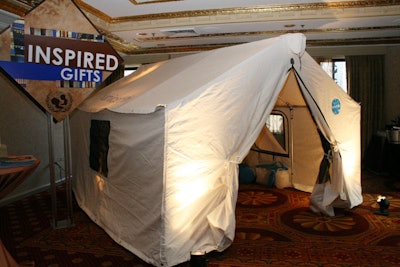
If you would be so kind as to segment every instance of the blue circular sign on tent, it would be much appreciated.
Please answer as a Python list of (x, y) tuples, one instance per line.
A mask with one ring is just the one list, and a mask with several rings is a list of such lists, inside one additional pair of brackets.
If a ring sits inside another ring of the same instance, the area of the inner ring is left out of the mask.
[(340, 113), (341, 105), (340, 100), (336, 98), (332, 100), (332, 112), (336, 115)]

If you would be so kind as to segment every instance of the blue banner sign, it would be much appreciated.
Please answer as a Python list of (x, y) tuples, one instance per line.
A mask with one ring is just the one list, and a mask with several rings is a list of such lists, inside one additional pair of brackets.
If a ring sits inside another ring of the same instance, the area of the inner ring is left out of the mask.
[(37, 80), (58, 81), (70, 81), (93, 82), (102, 82), (102, 71), (96, 70), (75, 68), (60, 66), (48, 65), (42, 64), (26, 63), (22, 63), (6, 61), (0, 61), (0, 65), (9, 75), (15, 79)]

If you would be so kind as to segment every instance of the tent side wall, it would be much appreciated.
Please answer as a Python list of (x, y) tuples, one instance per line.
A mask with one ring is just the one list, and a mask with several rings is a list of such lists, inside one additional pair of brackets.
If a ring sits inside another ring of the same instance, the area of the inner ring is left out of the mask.
[[(73, 164), (74, 182), (74, 193), (81, 208), (116, 241), (143, 259), (156, 266), (160, 260), (160, 248), (162, 233), (161, 213), (162, 209), (163, 185), (164, 121), (164, 110), (162, 109), (150, 114), (119, 114), (107, 111), (96, 113), (87, 113), (80, 111), (75, 113), (71, 120), (71, 134), (73, 146), (73, 160), (80, 164)], [(90, 134), (91, 120), (110, 121), (108, 160), (108, 173), (106, 177), (91, 169), (89, 161), (90, 155), (89, 149), (91, 140)]]
[[(235, 235), (235, 209), (238, 187), (238, 165), (244, 158), (260, 132), (267, 115), (272, 109), (281, 89), (286, 81), (292, 58), (297, 65), (301, 64), (289, 45), (303, 44), (304, 39), (295, 40), (282, 40), (267, 46), (257, 43), (232, 53), (229, 57), (238, 56), (254, 49), (255, 52), (245, 58), (221, 75), (206, 83), (184, 99), (176, 103), (171, 103), (166, 109), (166, 163), (165, 206), (166, 252), (167, 265), (174, 265), (189, 259), (190, 251), (197, 250), (209, 252), (213, 250), (222, 251), (230, 245)], [(224, 62), (223, 58), (215, 58), (220, 64)]]
[[(330, 182), (320, 185), (318, 189), (314, 189), (315, 193), (319, 188), (324, 196), (323, 201), (316, 206), (314, 210), (324, 212), (330, 215), (334, 215), (333, 207), (339, 207), (352, 208), (362, 203), (361, 182), (361, 159), (360, 124), (361, 107), (333, 81), (315, 61), (309, 54), (305, 53), (302, 58), (303, 65), (299, 70), (299, 74), (301, 78), (300, 85), (318, 126), (325, 138), (330, 142), (333, 152), (333, 162), (332, 177)], [(319, 198), (317, 195), (315, 199)]]

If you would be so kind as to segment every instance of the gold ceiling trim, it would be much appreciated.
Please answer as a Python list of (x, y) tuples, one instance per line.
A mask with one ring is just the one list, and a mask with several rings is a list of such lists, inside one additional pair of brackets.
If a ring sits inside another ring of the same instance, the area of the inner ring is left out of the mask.
[[(370, 8), (383, 7), (400, 6), (400, 0), (376, 0), (354, 1), (320, 3), (290, 4), (263, 6), (231, 8), (163, 13), (138, 16), (132, 16), (112, 18), (100, 11), (87, 4), (81, 0), (73, 0), (84, 11), (95, 16), (106, 23), (113, 23), (157, 20), (190, 17), (212, 16), (231, 15), (272, 13), (295, 12), (318, 10), (342, 10), (348, 8)], [(118, 51), (129, 55), (138, 54), (169, 53), (196, 52), (204, 51), (239, 44), (237, 43), (232, 43), (205, 45), (175, 46), (160, 46), (153, 48), (142, 48), (123, 40), (117, 36), (104, 29), (99, 29), (99, 24), (97, 28), (107, 39), (114, 48)], [(336, 39), (328, 40), (307, 40), (307, 46), (332, 46), (386, 44), (400, 44), (400, 37), (382, 38)], [(34, 7), (41, 3), (43, 0), (1, 0), (0, 5), (0, 9), (22, 16)], [(264, 32), (223, 35), (230, 37), (238, 35), (261, 35), (271, 37), (291, 32), (291, 30), (280, 31)], [(377, 27), (369, 28), (357, 28), (347, 29), (354, 32), (359, 31), (393, 29), (395, 26), (379, 28)], [(327, 30), (299, 31), (304, 33), (339, 32), (345, 32), (345, 29), (331, 29)], [(220, 37), (221, 34), (207, 35), (213, 37)], [(163, 0), (155, 0), (152, 4)], [(163, 1), (180, 1), (178, 0), (165, 0)]]
[[(132, 16), (126, 16), (113, 18), (81, 0), (74, 0), (75, 3), (83, 10), (89, 13), (108, 23), (115, 23), (139, 21), (153, 20), (172, 19), (188, 17), (214, 16), (221, 15), (235, 15), (252, 13), (276, 13), (283, 12), (306, 11), (312, 10), (335, 9), (358, 8), (396, 6), (400, 5), (400, 0), (370, 0), (358, 1), (330, 2), (326, 3), (322, 2), (316, 3), (294, 4), (273, 5), (267, 6), (243, 7), (218, 9), (171, 12), (144, 15)], [(21, 16), (25, 14), (31, 9), (44, 1), (42, 0), (2, 0), (0, 4), (0, 8), (11, 13)], [(156, 0), (151, 2), (152, 3), (179, 1), (183, 0)], [(130, 0), (132, 2), (136, 2), (138, 1)]]
[(150, 0), (145, 2), (141, 2), (134, 0), (128, 0), (135, 5), (153, 4), (158, 3), (173, 2), (184, 1), (182, 0)]
[(380, 27), (365, 27), (343, 28), (317, 29), (306, 29), (284, 30), (266, 31), (244, 32), (227, 33), (215, 34), (203, 34), (196, 36), (192, 36), (170, 37), (167, 36), (163, 37), (145, 37), (135, 38), (136, 41), (141, 42), (158, 42), (167, 40), (186, 39), (215, 38), (226, 37), (255, 36), (267, 36), (276, 35), (276, 36), (289, 33), (317, 34), (324, 33), (344, 33), (366, 31), (373, 31), (396, 30), (400, 30), (400, 26), (384, 26)]
[(19, 16), (23, 16), (30, 10), (34, 7), (41, 3), (44, 0), (39, 0), (33, 1), (35, 0), (30, 1), (14, 0), (2, 0), (0, 4), (0, 9), (4, 10), (11, 13), (15, 14)]
[[(150, 48), (131, 49), (127, 47), (119, 47), (121, 52), (127, 55), (161, 54), (176, 53), (186, 53), (191, 52), (196, 53), (229, 46), (241, 44), (243, 43), (223, 43), (225, 44), (201, 45), (177, 46), (154, 47)], [(306, 48), (315, 47), (327, 47), (325, 46), (333, 47), (337, 46), (372, 45), (385, 45), (392, 44), (396, 45), (400, 44), (400, 37), (384, 37), (380, 38), (364, 38), (342, 39), (336, 39), (308, 40), (306, 42)]]
[[(126, 16), (113, 18), (86, 3), (82, 0), (73, 0), (79, 7), (88, 12), (109, 23), (117, 23), (134, 21), (155, 20), (190, 17), (225, 15), (256, 13), (266, 13), (287, 12), (312, 10), (335, 9), (358, 8), (374, 7), (395, 6), (400, 5), (400, 0), (371, 0), (357, 1), (308, 3), (302, 4), (290, 4), (263, 6), (230, 8), (220, 9), (200, 10), (162, 13), (134, 16)], [(42, 0), (2, 0), (0, 4), (0, 9), (22, 16), (34, 7), (44, 1)], [(156, 0), (151, 2), (152, 4), (162, 2), (183, 1), (181, 0)], [(134, 4), (138, 1), (130, 0)]]
[(342, 46), (363, 45), (377, 45), (400, 44), (400, 37), (382, 37), (380, 38), (362, 38), (344, 39), (340, 39), (318, 40), (313, 40), (307, 41), (307, 47), (316, 47), (327, 46), (331, 47), (338, 46)]
[(121, 52), (122, 50), (126, 50), (128, 49), (130, 51), (137, 49), (139, 49), (139, 47), (131, 43), (127, 42), (118, 36), (100, 27), (96, 27), (100, 34), (106, 37), (106, 40), (112, 45), (114, 49)]
[(117, 23), (138, 21), (155, 20), (172, 19), (190, 17), (232, 15), (262, 13), (270, 13), (304, 11), (314, 10), (335, 9), (360, 8), (394, 6), (400, 5), (400, 0), (374, 0), (356, 1), (334, 2), (323, 2), (299, 4), (290, 4), (263, 6), (227, 8), (219, 9), (200, 10), (176, 12), (171, 12), (133, 16), (125, 16), (113, 18), (109, 16), (80, 0), (74, 0), (84, 10), (109, 23)]
[(186, 53), (191, 52), (196, 53), (215, 49), (240, 44), (238, 43), (226, 43), (222, 44), (215, 44), (199, 45), (177, 46), (154, 47), (148, 48), (143, 48), (132, 50), (127, 49), (119, 51), (127, 55), (138, 55), (157, 54), (180, 53)]

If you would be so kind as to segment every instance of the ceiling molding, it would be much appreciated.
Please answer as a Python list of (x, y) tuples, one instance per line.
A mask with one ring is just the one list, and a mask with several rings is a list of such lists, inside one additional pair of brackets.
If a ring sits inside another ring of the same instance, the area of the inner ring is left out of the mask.
[(229, 16), (235, 15), (258, 14), (271, 14), (300, 12), (304, 15), (306, 11), (323, 11), (324, 16), (326, 16), (328, 12), (336, 15), (357, 9), (365, 9), (369, 8), (374, 11), (383, 15), (388, 11), (386, 7), (400, 6), (400, 0), (353, 1), (337, 2), (324, 2), (300, 4), (291, 4), (273, 5), (249, 7), (242, 7), (218, 9), (196, 10), (190, 11), (172, 12), (158, 13), (139, 16), (135, 16), (111, 17), (87, 4), (81, 0), (74, 0), (83, 10), (88, 12), (110, 24), (118, 24), (126, 22), (130, 22), (162, 20), (166, 20), (182, 18)]
[(173, 2), (184, 1), (182, 0), (128, 0), (135, 5), (153, 4), (158, 3)]
[[(331, 28), (299, 28), (293, 31), (289, 28), (261, 31), (247, 31), (204, 33), (197, 36), (182, 36), (154, 35), (155, 31), (162, 31), (169, 28), (187, 27), (192, 28), (199, 26), (216, 25), (233, 25), (243, 23), (285, 22), (289, 24), (301, 21), (351, 19), (394, 17), (398, 17), (400, 13), (400, 0), (376, 0), (346, 1), (288, 4), (281, 4), (245, 7), (185, 11), (158, 13), (144, 15), (111, 17), (81, 0), (73, 0), (98, 30), (117, 51), (126, 55), (190, 53), (202, 51), (239, 44), (249, 40), (269, 38), (292, 32), (301, 32), (307, 36), (307, 46), (313, 47), (322, 46), (367, 45), (400, 44), (400, 37), (388, 37), (387, 32), (391, 31), (395, 33), (400, 32), (400, 23), (383, 26), (368, 26), (362, 27), (340, 26), (331, 26)], [(1, 0), (0, 8), (6, 11), (22, 17), (33, 8), (44, 0)], [(137, 5), (155, 5), (166, 2), (178, 2), (183, 0), (129, 0), (133, 8)], [(365, 32), (376, 32), (378, 37), (372, 38), (355, 38)], [(205, 38), (216, 44), (209, 44), (197, 45)], [(137, 32), (134, 36), (125, 34), (130, 32)], [(148, 34), (139, 35), (145, 29)], [(308, 37), (318, 36), (315, 41)], [(126, 33), (120, 35), (121, 31)], [(349, 38), (345, 38), (346, 33)]]
[(145, 20), (134, 18), (130, 20), (120, 19), (114, 19), (110, 21), (104, 20), (99, 16), (90, 13), (86, 14), (98, 24), (110, 31), (121, 31), (147, 29), (145, 28), (180, 27), (186, 26), (189, 24), (192, 26), (198, 26), (210, 24), (217, 24), (255, 22), (282, 21), (298, 20), (327, 19), (360, 18), (372, 16), (374, 17), (387, 16), (394, 16), (400, 14), (400, 5), (395, 5), (395, 6), (376, 8), (369, 7), (348, 9), (328, 10), (311, 10), (276, 12), (252, 12), (249, 10), (247, 14), (241, 13), (209, 15), (207, 16), (198, 16), (190, 15), (179, 17), (172, 17), (161, 19), (156, 19), (151, 15)]
[(310, 47), (326, 47), (347, 46), (364, 46), (369, 45), (367, 46), (376, 45), (396, 45), (400, 44), (400, 36), (398, 37), (393, 37), (371, 38), (363, 38), (341, 39), (319, 40), (315, 40), (307, 41), (307, 46)]
[(247, 36), (265, 36), (266, 39), (269, 36), (276, 36), (289, 33), (317, 34), (326, 33), (352, 33), (363, 31), (372, 31), (395, 30), (400, 30), (400, 25), (398, 26), (369, 27), (345, 28), (347, 29), (339, 28), (320, 29), (294, 30), (288, 30), (266, 31), (244, 32), (238, 32), (227, 34), (228, 33), (218, 34), (202, 34), (201, 36), (179, 37), (175, 37), (171, 38), (167, 36), (165, 37), (142, 37), (136, 38), (137, 41), (146, 42), (155, 42), (164, 41), (170, 39), (198, 39), (206, 37), (212, 38), (225, 37), (237, 37), (246, 35)]
[[(182, 46), (164, 47), (138, 48), (132, 49), (121, 44), (116, 42), (122, 46), (119, 47), (120, 51), (126, 55), (156, 54), (162, 54), (185, 53), (191, 52), (193, 53), (205, 51), (235, 45), (242, 44), (240, 43), (229, 43), (209, 45)], [(331, 49), (337, 46), (362, 46), (369, 45), (367, 46), (376, 45), (396, 45), (400, 44), (400, 37), (389, 37), (387, 38), (363, 38), (343, 39), (321, 40), (311, 40), (307, 41), (306, 47), (312, 48), (317, 47), (329, 47)]]
[(0, 9), (2, 9), (9, 12), (17, 15), (22, 17), (23, 16), (31, 9), (44, 0), (35, 1), (31, 1), (11, 0), (2, 0), (0, 3)]

